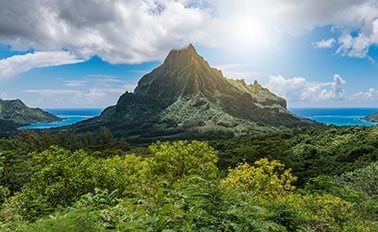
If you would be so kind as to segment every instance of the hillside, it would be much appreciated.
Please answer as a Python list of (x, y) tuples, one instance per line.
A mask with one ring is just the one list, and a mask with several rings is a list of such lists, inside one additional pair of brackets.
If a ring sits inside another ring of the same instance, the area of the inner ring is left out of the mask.
[(372, 114), (365, 117), (363, 119), (367, 121), (372, 122), (378, 123), (378, 112), (373, 114)]
[(97, 130), (102, 127), (107, 127), (117, 136), (124, 136), (130, 139), (138, 139), (205, 138), (223, 138), (238, 135), (274, 131), (274, 130), (319, 125), (311, 120), (301, 118), (293, 114), (286, 109), (286, 100), (275, 95), (258, 83), (247, 84), (242, 80), (233, 80), (225, 78), (220, 70), (210, 67), (203, 57), (197, 54), (194, 46), (190, 45), (183, 49), (170, 51), (163, 64), (141, 78), (133, 94), (127, 92), (120, 97), (116, 105), (105, 109), (100, 116), (77, 124), (74, 128), (80, 132)]
[(44, 111), (38, 108), (33, 108), (27, 107), (20, 99), (14, 100), (0, 100), (0, 132), (8, 132), (16, 130), (18, 127), (30, 124), (42, 122), (48, 122), (57, 121), (61, 119), (54, 115)]

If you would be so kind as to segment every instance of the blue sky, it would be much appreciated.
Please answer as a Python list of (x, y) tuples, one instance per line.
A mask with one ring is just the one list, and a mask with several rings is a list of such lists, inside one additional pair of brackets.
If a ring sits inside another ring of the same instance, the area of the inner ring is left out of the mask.
[(221, 69), (227, 78), (245, 79), (251, 84), (255, 79), (275, 93), (286, 98), (290, 107), (378, 107), (378, 0), (333, 0), (256, 0), (252, 1), (234, 0), (136, 0), (111, 1), (89, 0), (75, 1), (41, 0), (32, 1), (24, 0), (10, 1), (0, 0), (0, 98), (5, 99), (21, 98), (28, 106), (47, 108), (100, 108), (115, 104), (121, 94), (134, 89), (139, 79), (161, 63), (170, 49), (178, 49), (192, 42), (198, 51), (211, 65)]

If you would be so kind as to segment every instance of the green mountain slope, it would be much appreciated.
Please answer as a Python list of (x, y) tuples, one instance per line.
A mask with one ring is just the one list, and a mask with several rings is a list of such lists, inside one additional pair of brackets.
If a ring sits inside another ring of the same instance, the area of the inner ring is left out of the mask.
[(95, 130), (101, 127), (108, 127), (117, 136), (123, 136), (135, 139), (204, 138), (222, 138), (237, 135), (272, 131), (280, 129), (307, 126), (314, 126), (318, 124), (310, 120), (301, 118), (289, 112), (286, 108), (286, 100), (275, 95), (256, 82), (250, 85), (246, 84), (243, 80), (236, 80), (226, 79), (220, 70), (210, 67), (203, 57), (199, 56), (193, 46), (189, 46), (180, 50), (172, 50), (168, 55), (163, 64), (141, 78), (133, 94), (127, 92), (120, 97), (116, 105), (108, 108), (98, 117), (80, 123), (74, 126), (76, 130), (81, 131)]
[(57, 121), (61, 119), (52, 114), (45, 112), (38, 108), (30, 108), (25, 105), (20, 99), (14, 100), (0, 100), (0, 132), (7, 132), (16, 130), (18, 127), (30, 124), (42, 122), (48, 122)]

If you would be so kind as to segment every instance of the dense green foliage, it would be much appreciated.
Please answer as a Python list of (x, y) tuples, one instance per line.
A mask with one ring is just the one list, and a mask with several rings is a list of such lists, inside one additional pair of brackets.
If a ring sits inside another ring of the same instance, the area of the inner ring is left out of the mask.
[(240, 137), (224, 141), (214, 141), (209, 144), (219, 151), (219, 161), (218, 165), (220, 169), (225, 170), (229, 167), (233, 167), (241, 162), (253, 163), (257, 160), (263, 158), (274, 159), (279, 160), (289, 168), (293, 169), (293, 174), (298, 177), (297, 185), (302, 185), (307, 182), (310, 178), (320, 175), (337, 175), (363, 167), (372, 162), (377, 161), (378, 155), (378, 127), (342, 127), (331, 126), (320, 128), (311, 128), (299, 130), (292, 132), (279, 132), (260, 136), (244, 137)]
[(23, 131), (13, 138), (0, 140), (0, 231), (179, 231), (378, 231), (377, 181), (378, 165), (376, 157), (378, 148), (378, 128), (348, 127), (343, 128), (330, 127), (303, 130), (292, 133), (277, 133), (264, 136), (237, 138), (225, 141), (214, 141), (210, 143), (197, 141), (156, 142), (146, 148), (131, 147), (125, 141), (114, 138), (106, 128), (95, 134), (74, 135), (67, 131), (62, 133)]
[(30, 177), (32, 173), (31, 154), (33, 152), (41, 152), (53, 145), (57, 145), (68, 150), (73, 151), (83, 149), (94, 155), (104, 157), (123, 154), (131, 149), (130, 148), (129, 144), (122, 139), (115, 139), (107, 128), (103, 128), (96, 133), (87, 133), (80, 135), (73, 134), (72, 131), (67, 130), (56, 133), (46, 130), (38, 131), (22, 130), (17, 134), (8, 140), (4, 139), (0, 140), (0, 152), (4, 160), (4, 165), (2, 175), (0, 175), (0, 185), (2, 184), (8, 187), (11, 192), (19, 191), (24, 185), (30, 181)]

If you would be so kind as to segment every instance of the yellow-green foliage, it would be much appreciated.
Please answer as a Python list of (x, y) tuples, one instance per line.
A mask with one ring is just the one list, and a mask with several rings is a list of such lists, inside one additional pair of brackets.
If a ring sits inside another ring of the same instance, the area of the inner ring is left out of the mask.
[(102, 164), (102, 168), (105, 170), (104, 173), (106, 175), (105, 180), (112, 180), (111, 182), (107, 182), (110, 186), (103, 186), (107, 189), (117, 189), (122, 195), (132, 196), (140, 192), (145, 193), (150, 190), (151, 175), (150, 160), (133, 154), (129, 154), (124, 156), (116, 156), (109, 158), (105, 159)]
[(216, 178), (218, 170), (216, 166), (217, 158), (216, 151), (205, 142), (193, 141), (194, 142), (178, 141), (173, 143), (165, 142), (163, 143), (159, 142), (148, 147), (152, 154), (152, 170), (158, 179), (161, 179), (167, 181), (174, 181), (187, 176), (194, 175), (206, 178)]
[(247, 163), (243, 163), (238, 166), (234, 169), (230, 169), (227, 177), (221, 182), (226, 186), (233, 189), (236, 189), (244, 193), (251, 194), (254, 198), (259, 199), (270, 199), (285, 195), (286, 194), (294, 189), (294, 186), (292, 184), (297, 178), (291, 175), (291, 169), (285, 170), (283, 164), (276, 160), (270, 161), (265, 158), (260, 160), (256, 161), (254, 166), (251, 166)]
[(372, 222), (363, 219), (356, 211), (353, 207), (353, 203), (344, 200), (338, 197), (328, 194), (322, 194), (320, 195), (317, 194), (313, 195), (307, 195), (303, 196), (297, 201), (298, 209), (306, 210), (310, 216), (309, 225), (313, 230), (318, 231), (333, 231), (337, 232), (346, 231), (373, 231), (378, 228), (377, 225)]

